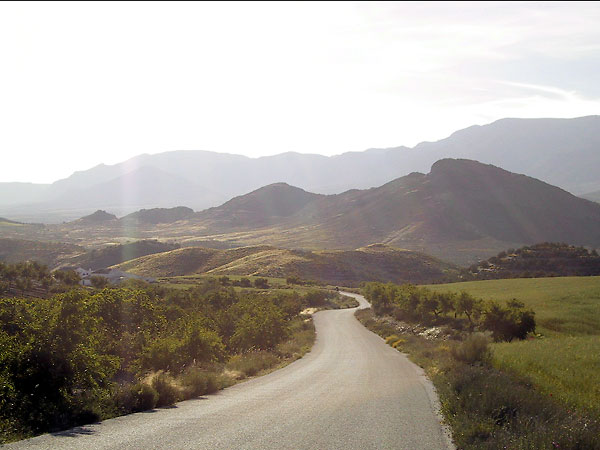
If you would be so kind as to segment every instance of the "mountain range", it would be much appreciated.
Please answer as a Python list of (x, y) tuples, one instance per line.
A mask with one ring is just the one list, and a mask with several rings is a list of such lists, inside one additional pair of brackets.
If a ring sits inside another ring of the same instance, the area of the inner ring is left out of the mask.
[(443, 159), (434, 163), (427, 174), (415, 172), (375, 188), (350, 190), (340, 194), (318, 194), (284, 183), (274, 183), (228, 201), (219, 206), (198, 212), (182, 207), (142, 210), (120, 218), (103, 210), (65, 224), (41, 226), (22, 224), (8, 224), (0, 228), (6, 237), (46, 240), (101, 246), (108, 242), (123, 242), (133, 239), (157, 239), (176, 243), (184, 247), (199, 246), (225, 249), (245, 246), (268, 245), (282, 248), (311, 250), (324, 249), (351, 250), (376, 243), (422, 252), (458, 264), (470, 264), (507, 248), (544, 242), (561, 242), (600, 248), (600, 204), (577, 197), (562, 189), (528, 176), (514, 173), (495, 166), (465, 159)]
[(433, 163), (444, 158), (471, 159), (498, 166), (510, 171), (526, 174), (576, 194), (595, 199), (600, 188), (600, 151), (600, 115), (571, 119), (503, 119), (484, 126), (473, 126), (456, 132), (447, 138), (436, 142), (424, 142), (412, 148), (400, 147), (351, 152), (329, 157), (311, 154), (289, 153), (257, 158), (203, 151), (175, 151), (149, 155), (140, 155), (115, 165), (102, 165), (75, 173), (67, 178), (48, 185), (25, 183), (0, 183), (0, 215), (16, 220), (51, 223), (71, 220), (99, 209), (107, 209), (121, 216), (143, 208), (170, 207), (181, 205), (200, 210), (219, 205), (230, 199), (269, 184), (282, 182), (319, 194), (338, 194), (353, 189), (365, 189), (378, 186), (413, 172), (426, 172)]

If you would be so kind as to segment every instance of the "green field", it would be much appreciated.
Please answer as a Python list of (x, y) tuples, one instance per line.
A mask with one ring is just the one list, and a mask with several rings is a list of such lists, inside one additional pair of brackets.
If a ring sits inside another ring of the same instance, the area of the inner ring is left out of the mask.
[(428, 286), (432, 289), (445, 292), (452, 291), (458, 292), (463, 290), (483, 299), (507, 300), (516, 298), (535, 311), (536, 315), (538, 338), (518, 342), (493, 344), (494, 362), (500, 368), (512, 370), (529, 378), (544, 393), (572, 407), (585, 409), (600, 417), (600, 277), (558, 277), (550, 278), (493, 280)]

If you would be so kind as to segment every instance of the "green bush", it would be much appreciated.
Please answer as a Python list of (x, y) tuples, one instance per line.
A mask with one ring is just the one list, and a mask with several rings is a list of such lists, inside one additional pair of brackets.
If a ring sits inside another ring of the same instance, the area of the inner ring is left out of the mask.
[(471, 364), (478, 362), (488, 362), (491, 355), (490, 351), (488, 347), (489, 341), (488, 337), (481, 333), (472, 333), (465, 341), (458, 345), (451, 348), (451, 354), (456, 360)]
[(174, 381), (171, 377), (164, 373), (159, 373), (152, 381), (152, 386), (158, 394), (158, 399), (155, 405), (159, 407), (172, 405), (180, 399), (180, 393), (178, 388), (174, 385)]

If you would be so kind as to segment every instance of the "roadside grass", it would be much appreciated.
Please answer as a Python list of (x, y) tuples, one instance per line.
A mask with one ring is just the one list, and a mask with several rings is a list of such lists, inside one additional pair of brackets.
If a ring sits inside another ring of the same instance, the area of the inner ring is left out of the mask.
[(581, 411), (568, 409), (554, 397), (542, 393), (527, 378), (512, 371), (505, 371), (489, 364), (488, 350), (481, 336), (473, 335), (464, 342), (425, 339), (413, 334), (402, 333), (388, 321), (382, 322), (375, 317), (370, 309), (356, 311), (356, 316), (365, 326), (386, 339), (388, 344), (409, 355), (410, 359), (421, 366), (435, 386), (440, 399), (441, 409), (446, 421), (451, 428), (454, 442), (459, 449), (550, 449), (555, 448), (575, 450), (600, 448), (600, 420)]
[(492, 344), (493, 364), (499, 369), (511, 371), (530, 380), (540, 392), (561, 402), (568, 408), (575, 408), (600, 418), (600, 328), (600, 277), (557, 277), (553, 278), (493, 280), (428, 286), (432, 290), (459, 292), (463, 290), (475, 296), (487, 299), (506, 300), (516, 298), (535, 311), (538, 337), (524, 341)]

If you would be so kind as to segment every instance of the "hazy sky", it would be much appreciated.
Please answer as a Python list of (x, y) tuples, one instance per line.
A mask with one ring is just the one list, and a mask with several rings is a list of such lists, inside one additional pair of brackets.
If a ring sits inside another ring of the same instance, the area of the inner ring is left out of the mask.
[(0, 181), (50, 182), (100, 163), (113, 164), (135, 155), (181, 149), (199, 149), (258, 156), (291, 151), (331, 155), (373, 147), (410, 146), (424, 140), (437, 140), (469, 125), (488, 123), (503, 117), (573, 117), (600, 113), (600, 3), (411, 3), (297, 3), (57, 3), (4, 3), (0, 3)]

